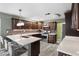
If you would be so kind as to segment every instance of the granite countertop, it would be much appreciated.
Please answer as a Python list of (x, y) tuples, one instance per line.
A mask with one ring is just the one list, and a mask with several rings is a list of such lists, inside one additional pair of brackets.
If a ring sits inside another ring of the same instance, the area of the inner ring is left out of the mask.
[(57, 49), (58, 52), (60, 52), (70, 55), (75, 56), (79, 56), (79, 45), (78, 47), (79, 43), (79, 37), (69, 36), (65, 36), (65, 37), (59, 45)]
[(54, 32), (50, 33), (48, 34), (50, 35), (56, 35), (56, 33)]
[[(21, 35), (21, 34), (16, 34), (16, 35), (9, 35), (5, 37), (8, 37), (10, 39), (21, 45), (26, 45), (36, 41), (41, 40), (41, 38), (37, 38), (37, 37), (30, 36), (34, 34), (39, 34), (38, 32), (35, 32), (35, 33), (26, 33), (26, 34), (23, 34)], [(22, 36), (25, 36), (25, 37), (22, 37)], [(25, 38), (25, 37), (27, 37)]]

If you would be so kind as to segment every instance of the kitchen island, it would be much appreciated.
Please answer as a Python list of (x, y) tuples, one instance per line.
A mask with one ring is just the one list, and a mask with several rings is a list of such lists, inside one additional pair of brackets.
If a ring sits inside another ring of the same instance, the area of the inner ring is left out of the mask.
[(79, 56), (79, 45), (78, 47), (79, 43), (79, 37), (71, 36), (65, 36), (65, 37), (61, 42), (58, 47), (57, 52), (58, 50), (58, 55), (61, 56)]
[(6, 36), (6, 37), (15, 42), (18, 43), (18, 44), (23, 46), (28, 45), (29, 49), (28, 50), (28, 55), (31, 56), (38, 56), (40, 52), (40, 42), (41, 38), (39, 38), (31, 36), (31, 35), (35, 34), (39, 34), (39, 32), (35, 32), (33, 33), (26, 33), (22, 34), (10, 35)]

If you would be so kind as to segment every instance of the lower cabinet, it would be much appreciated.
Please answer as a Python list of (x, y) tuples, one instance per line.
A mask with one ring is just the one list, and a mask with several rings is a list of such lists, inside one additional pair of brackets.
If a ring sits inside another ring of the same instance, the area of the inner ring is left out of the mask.
[(56, 35), (48, 35), (48, 43), (51, 43), (55, 44), (57, 40), (56, 37)]

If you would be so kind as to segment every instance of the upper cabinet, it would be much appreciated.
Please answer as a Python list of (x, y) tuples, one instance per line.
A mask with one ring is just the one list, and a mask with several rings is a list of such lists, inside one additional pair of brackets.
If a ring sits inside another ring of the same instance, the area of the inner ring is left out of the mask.
[(66, 12), (65, 15), (65, 26), (66, 30), (65, 28), (65, 34), (68, 36), (79, 36), (79, 9), (78, 11), (79, 8), (76, 7), (79, 7), (79, 4), (72, 4), (72, 9), (71, 10)]
[(12, 29), (19, 29), (19, 27), (17, 27), (17, 24), (19, 20), (20, 19), (12, 18)]
[(22, 21), (24, 22), (24, 26), (18, 27), (17, 24), (20, 20), (19, 19), (13, 18), (12, 19), (12, 29), (42, 29), (43, 23), (42, 21), (37, 22), (33, 22), (24, 20), (21, 20)]
[(77, 3), (73, 3), (72, 6), (72, 23), (71, 28), (75, 30), (78, 30), (79, 28), (79, 4)]
[(12, 18), (12, 29), (22, 29), (31, 28), (29, 26), (29, 22), (24, 20), (22, 20), (20, 21), (24, 22), (24, 26), (19, 27), (18, 25), (17, 27), (17, 24), (20, 20), (15, 18)]
[(57, 27), (57, 22), (49, 22), (49, 26), (50, 32), (55, 31), (56, 31)]

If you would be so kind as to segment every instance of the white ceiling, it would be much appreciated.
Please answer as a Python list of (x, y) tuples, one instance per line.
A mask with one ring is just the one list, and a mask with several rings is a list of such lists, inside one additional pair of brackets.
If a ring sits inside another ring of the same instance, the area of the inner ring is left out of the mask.
[(27, 17), (25, 18), (30, 18), (41, 17), (45, 16), (46, 13), (51, 13), (52, 15), (58, 13), (62, 15), (63, 18), (64, 16), (64, 12), (66, 12), (66, 11), (71, 9), (71, 3), (0, 3), (0, 11), (3, 12), (9, 13), (12, 14), (19, 15), (19, 11), (17, 10), (22, 9), (22, 16)]

